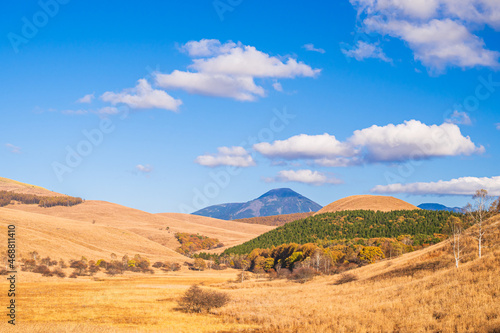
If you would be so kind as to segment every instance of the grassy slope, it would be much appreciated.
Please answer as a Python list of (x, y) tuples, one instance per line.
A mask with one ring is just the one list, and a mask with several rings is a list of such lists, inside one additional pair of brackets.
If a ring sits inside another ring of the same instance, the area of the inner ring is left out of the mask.
[(404, 210), (410, 210), (419, 209), (419, 208), (404, 201), (390, 196), (361, 195), (356, 195), (340, 199), (324, 207), (314, 215), (317, 215), (329, 212), (334, 212), (346, 210), (368, 210), (381, 211)]
[[(246, 224), (237, 222), (225, 221), (186, 214), (153, 214), (107, 202), (99, 201), (87, 201), (82, 204), (71, 207), (59, 207), (44, 208), (33, 205), (10, 205), (6, 207), (12, 211), (18, 211), (32, 213), (43, 219), (61, 218), (73, 221), (72, 225), (82, 227), (105, 227), (118, 229), (124, 232), (136, 234), (141, 239), (154, 242), (173, 250), (180, 246), (179, 242), (175, 239), (174, 234), (178, 232), (199, 233), (206, 236), (217, 238), (228, 246), (233, 246), (244, 242), (272, 229), (272, 227)], [(217, 251), (222, 251), (226, 248), (221, 248)], [(59, 235), (54, 235), (56, 240)], [(1, 211), (0, 217), (4, 217)]]
[(464, 261), (458, 270), (454, 266), (454, 259), (448, 242), (443, 242), (422, 250), (407, 254), (392, 260), (386, 260), (350, 271), (360, 279), (348, 284), (332, 285), (339, 276), (318, 277), (303, 285), (285, 281), (259, 282), (250, 281), (241, 285), (223, 284), (220, 288), (229, 288), (236, 299), (228, 306), (216, 312), (229, 322), (236, 321), (243, 323), (260, 324), (263, 328), (261, 332), (413, 332), (500, 332), (500, 216), (491, 221), (492, 226), (487, 234), (488, 242), (483, 258), (478, 259), (476, 243), (471, 239), (471, 228), (467, 233), (466, 243), (468, 247), (464, 254)]
[(11, 191), (20, 193), (31, 194), (42, 196), (62, 196), (64, 195), (54, 192), (50, 191), (44, 188), (38, 186), (27, 184), (6, 178), (0, 177), (0, 190), (7, 191)]

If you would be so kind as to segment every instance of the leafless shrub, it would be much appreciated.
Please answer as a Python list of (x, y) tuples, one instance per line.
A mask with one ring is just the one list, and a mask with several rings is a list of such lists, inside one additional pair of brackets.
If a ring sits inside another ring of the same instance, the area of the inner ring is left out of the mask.
[(186, 312), (207, 312), (214, 308), (218, 308), (223, 306), (227, 304), (230, 299), (228, 294), (221, 292), (201, 289), (198, 285), (193, 285), (186, 291), (182, 298), (178, 301), (178, 305)]
[(358, 280), (358, 278), (355, 274), (351, 273), (342, 273), (341, 275), (334, 284), (335, 285), (339, 285), (351, 282)]

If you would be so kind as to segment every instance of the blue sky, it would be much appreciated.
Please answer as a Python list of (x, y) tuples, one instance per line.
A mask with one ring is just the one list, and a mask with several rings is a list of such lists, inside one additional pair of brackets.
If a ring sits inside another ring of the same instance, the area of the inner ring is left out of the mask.
[(21, 3), (10, 1), (0, 15), (0, 49), (2, 105), (0, 116), (0, 176), (38, 185), (66, 194), (113, 202), (152, 212), (190, 212), (211, 204), (247, 201), (275, 187), (289, 187), (323, 205), (349, 195), (370, 193), (395, 196), (414, 204), (437, 202), (452, 206), (463, 206), (477, 188), (486, 188), (494, 195), (500, 195), (499, 161), (500, 107), (500, 5), (488, 0), (465, 0), (458, 6), (453, 0), (391, 1), (346, 0), (311, 4), (295, 1), (216, 1), (138, 2), (44, 0)]

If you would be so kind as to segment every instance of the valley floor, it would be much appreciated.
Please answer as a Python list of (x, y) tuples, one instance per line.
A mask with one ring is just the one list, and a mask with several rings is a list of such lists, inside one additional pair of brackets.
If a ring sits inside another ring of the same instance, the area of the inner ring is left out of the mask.
[[(128, 273), (123, 276), (76, 279), (38, 278), (36, 283), (31, 272), (19, 283), (18, 312), (16, 330), (8, 326), (5, 319), (0, 324), (0, 332), (125, 332), (145, 331), (156, 332), (412, 332), (500, 332), (500, 250), (491, 251), (482, 258), (469, 261), (458, 269), (448, 263), (450, 258), (442, 245), (436, 245), (421, 253), (411, 253), (396, 259), (388, 260), (353, 270), (360, 280), (340, 285), (333, 285), (339, 275), (318, 277), (304, 284), (283, 280), (252, 279), (241, 283), (234, 283), (238, 270), (196, 272), (188, 271), (151, 275)], [(227, 292), (232, 300), (229, 304), (208, 314), (188, 314), (178, 310), (176, 301), (191, 284), (201, 284), (203, 288), (212, 288)], [(8, 298), (2, 293), (0, 303), (7, 304)]]

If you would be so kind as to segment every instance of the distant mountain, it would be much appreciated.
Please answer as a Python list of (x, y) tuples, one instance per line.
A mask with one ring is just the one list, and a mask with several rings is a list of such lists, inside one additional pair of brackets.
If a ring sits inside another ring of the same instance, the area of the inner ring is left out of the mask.
[(227, 220), (232, 220), (246, 218), (277, 215), (298, 213), (313, 212), (320, 210), (322, 206), (307, 198), (288, 188), (272, 189), (256, 199), (243, 203), (229, 203), (210, 206), (191, 214)]
[(448, 207), (444, 205), (436, 203), (423, 203), (417, 206), (419, 207), (419, 208), (427, 210), (442, 210), (454, 212), (458, 212), (458, 213), (462, 212), (462, 208), (458, 207)]

